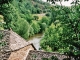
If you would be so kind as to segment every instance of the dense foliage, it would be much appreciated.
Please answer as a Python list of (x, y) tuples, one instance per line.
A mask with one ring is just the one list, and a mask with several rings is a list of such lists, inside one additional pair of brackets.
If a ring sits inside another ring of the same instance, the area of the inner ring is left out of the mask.
[(51, 51), (49, 52), (54, 51), (58, 51), (58, 52), (66, 54), (75, 58), (75, 60), (76, 60), (80, 59), (78, 58), (80, 55), (80, 13), (79, 15), (80, 11), (80, 5), (76, 5), (78, 6), (67, 7), (63, 7), (57, 6), (51, 8), (52, 12), (51, 19), (51, 26), (48, 26), (50, 27), (46, 29), (43, 39), (41, 41), (41, 45), (42, 49), (46, 50), (47, 51)]
[(48, 6), (51, 6), (49, 5), (51, 4), (47, 3), (37, 0), (0, 0), (0, 14), (4, 16), (4, 20), (5, 24), (4, 25), (1, 21), (0, 24), (0, 29), (4, 29), (2, 28), (7, 29), (11, 29), (16, 32), (21, 36), (26, 39), (29, 37), (34, 35), (35, 34), (40, 32), (41, 28), (39, 23), (38, 22), (38, 16), (35, 16), (35, 17), (31, 14), (38, 14), (43, 13), (43, 10), (46, 10), (46, 12), (49, 11)]

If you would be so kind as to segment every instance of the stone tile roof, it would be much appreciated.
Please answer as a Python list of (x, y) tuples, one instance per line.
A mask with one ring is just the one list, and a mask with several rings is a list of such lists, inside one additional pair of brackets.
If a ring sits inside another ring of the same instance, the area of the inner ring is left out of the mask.
[[(22, 60), (25, 59), (28, 53), (29, 50), (36, 50), (33, 44), (31, 44), (30, 42), (26, 42), (25, 39), (24, 39), (21, 37), (18, 34), (12, 31), (8, 31), (8, 30), (0, 30), (0, 32), (3, 36), (2, 36), (2, 39), (0, 39), (0, 43), (7, 43), (3, 46), (2, 47), (0, 46), (0, 60), (7, 60), (9, 58), (9, 60), (12, 60), (12, 58), (15, 58), (15, 59), (13, 59), (13, 60), (15, 60), (16, 58), (17, 60), (20, 60), (20, 59), (17, 59), (16, 57), (20, 58), (21, 56)], [(29, 47), (29, 45), (31, 46)], [(10, 56), (10, 57), (9, 57)], [(10, 59), (11, 58), (11, 59)]]
[(31, 43), (26, 42), (25, 39), (24, 39), (21, 37), (16, 33), (12, 31), (10, 31), (10, 46), (11, 50), (14, 50), (12, 51), (19, 49), (28, 45), (29, 44)]
[(28, 54), (30, 50), (35, 50), (32, 45), (31, 43), (30, 45), (28, 45), (16, 51), (12, 52), (8, 60), (26, 60)]

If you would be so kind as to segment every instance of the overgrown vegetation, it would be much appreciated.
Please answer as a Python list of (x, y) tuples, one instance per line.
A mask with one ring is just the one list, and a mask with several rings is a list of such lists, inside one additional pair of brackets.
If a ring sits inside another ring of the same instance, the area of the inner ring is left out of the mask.
[(41, 46), (43, 50), (44, 48), (44, 50), (52, 52), (53, 51), (57, 51), (64, 54), (68, 55), (70, 58), (71, 56), (75, 58), (75, 60), (76, 60), (80, 59), (80, 58), (77, 57), (80, 57), (80, 13), (79, 15), (80, 11), (80, 5), (76, 5), (76, 6), (67, 7), (61, 6), (56, 6), (51, 8), (52, 13), (51, 14), (51, 26), (48, 26), (50, 27), (46, 29), (45, 32), (43, 39), (41, 41)]
[(4, 20), (5, 24), (3, 25), (0, 24), (1, 27), (2, 25), (4, 29), (10, 29), (10, 28), (14, 31), (16, 32), (21, 36), (26, 39), (30, 38), (29, 37), (34, 35), (35, 34), (39, 33), (41, 29), (40, 26), (38, 19), (38, 16), (35, 16), (34, 18), (33, 14), (39, 14), (43, 13), (43, 10), (46, 10), (47, 13), (48, 7), (47, 5), (51, 6), (49, 5), (51, 4), (40, 1), (36, 0), (28, 0), (30, 1), (26, 0), (1, 0), (0, 3), (1, 3), (0, 6), (0, 14), (4, 16)]

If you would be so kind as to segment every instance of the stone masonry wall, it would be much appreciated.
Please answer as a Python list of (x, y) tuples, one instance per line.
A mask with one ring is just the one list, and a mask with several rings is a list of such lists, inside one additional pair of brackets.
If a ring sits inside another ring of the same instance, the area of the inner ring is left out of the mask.
[(49, 58), (53, 56), (55, 56), (60, 60), (64, 60), (62, 59), (67, 58), (67, 56), (54, 52), (55, 53), (45, 52), (32, 50), (28, 53), (30, 54), (28, 55), (26, 60), (42, 60), (42, 58)]
[(9, 31), (5, 30), (6, 31), (0, 30), (0, 60), (6, 60), (10, 57), (8, 56), (12, 53), (9, 51), (11, 51), (9, 47), (9, 38), (10, 34)]

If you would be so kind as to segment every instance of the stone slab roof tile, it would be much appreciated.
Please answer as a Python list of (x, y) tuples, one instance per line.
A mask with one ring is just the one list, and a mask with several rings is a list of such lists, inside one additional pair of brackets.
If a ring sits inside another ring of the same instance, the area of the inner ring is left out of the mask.
[(13, 51), (10, 56), (8, 60), (26, 60), (28, 54), (30, 50), (35, 50), (32, 45), (31, 43), (30, 45), (28, 45), (16, 51)]
[(25, 41), (26, 40), (21, 37), (16, 33), (12, 31), (10, 31), (10, 46), (11, 50), (14, 50), (12, 51), (19, 49), (28, 45), (29, 43)]

